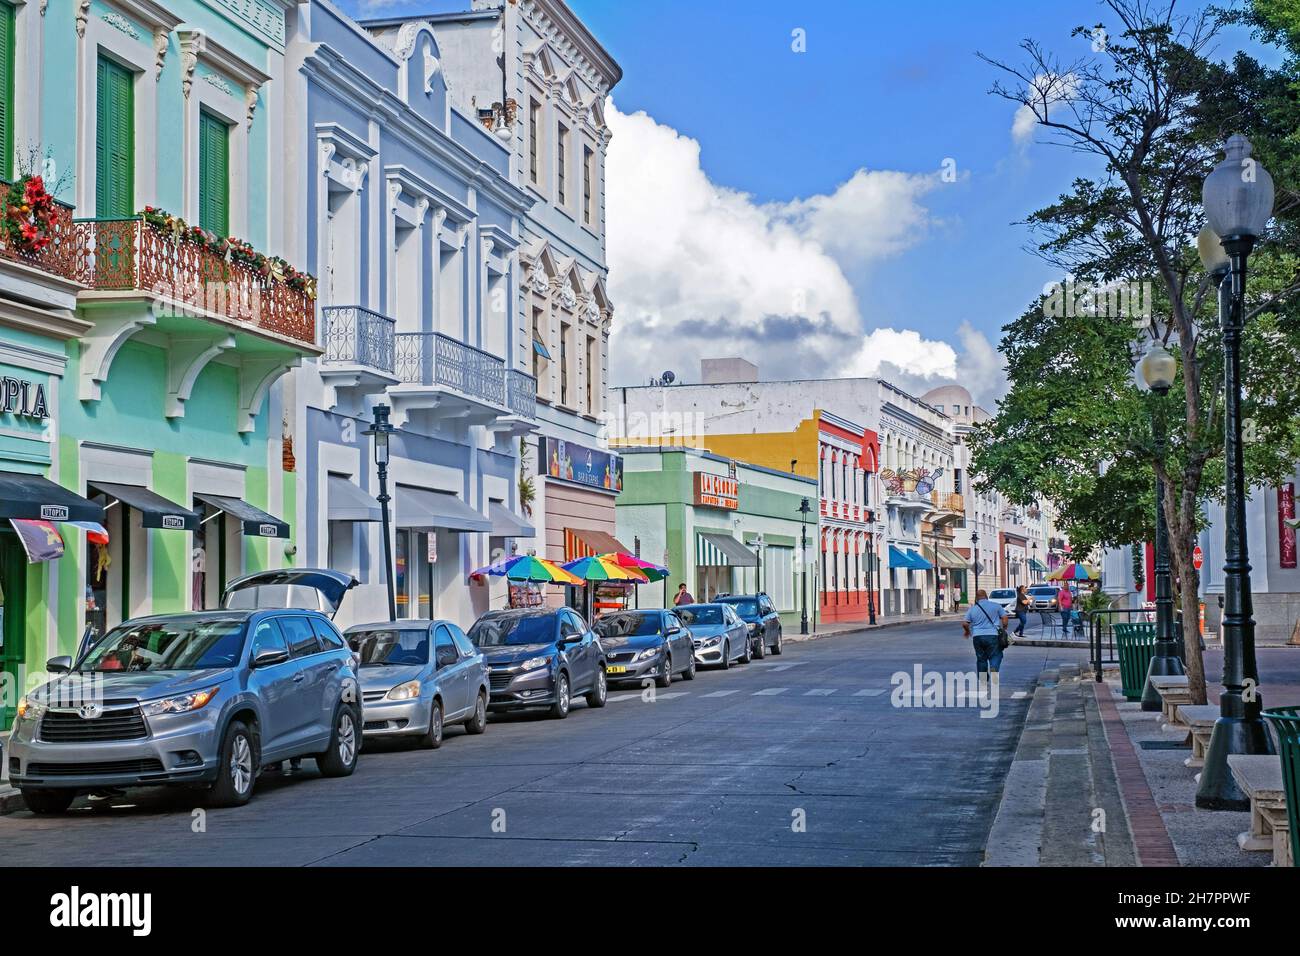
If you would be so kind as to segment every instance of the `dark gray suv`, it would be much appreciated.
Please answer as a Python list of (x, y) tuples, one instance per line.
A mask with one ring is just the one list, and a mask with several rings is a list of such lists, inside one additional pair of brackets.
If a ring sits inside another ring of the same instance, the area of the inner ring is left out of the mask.
[(329, 619), (318, 609), (267, 608), (293, 594), (314, 593), (317, 605), (334, 609), (356, 579), (331, 571), (293, 570), (246, 576), (228, 586), (226, 609), (132, 619), (109, 631), (74, 664), (69, 657), (51, 659), (46, 668), (61, 675), (21, 699), (8, 750), (10, 778), (34, 813), (61, 813), (82, 790), (173, 784), (206, 785), (212, 805), (231, 806), (248, 802), (259, 768), (287, 759), (311, 755), (325, 776), (346, 776), (355, 769), (362, 722), (355, 657)]

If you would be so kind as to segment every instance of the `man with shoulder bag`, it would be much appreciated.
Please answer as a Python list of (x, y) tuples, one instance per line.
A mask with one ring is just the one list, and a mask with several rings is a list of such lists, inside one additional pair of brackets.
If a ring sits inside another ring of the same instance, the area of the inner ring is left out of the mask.
[(989, 599), (986, 591), (981, 589), (976, 592), (976, 601), (967, 612), (962, 623), (964, 636), (972, 641), (976, 655), (977, 669), (981, 692), (984, 693), (989, 683), (996, 687), (1004, 650), (1011, 643), (1007, 627), (1009, 615), (1003, 606)]

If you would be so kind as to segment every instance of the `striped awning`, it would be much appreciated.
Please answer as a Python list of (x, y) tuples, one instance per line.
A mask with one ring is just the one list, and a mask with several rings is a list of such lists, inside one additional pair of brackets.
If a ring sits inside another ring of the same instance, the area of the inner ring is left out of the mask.
[(630, 554), (634, 553), (614, 537), (606, 532), (592, 529), (566, 528), (564, 534), (565, 562), (585, 557), (616, 552)]
[(1034, 572), (1041, 573), (1047, 572), (1048, 568), (1037, 559), (1033, 557), (1031, 557), (1028, 562), (1030, 570)]
[(755, 553), (741, 542), (727, 534), (715, 532), (697, 532), (696, 565), (702, 567), (709, 566), (758, 567), (758, 559)]
[[(954, 569), (965, 569), (967, 564), (963, 556), (948, 546), (940, 544), (938, 548), (938, 563), (941, 568)], [(932, 561), (934, 560), (934, 547), (927, 546), (922, 549), (925, 556)]]

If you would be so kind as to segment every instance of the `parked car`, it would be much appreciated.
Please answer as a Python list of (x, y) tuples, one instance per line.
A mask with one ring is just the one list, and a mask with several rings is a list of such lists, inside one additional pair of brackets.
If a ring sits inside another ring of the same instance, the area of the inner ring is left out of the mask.
[(1057, 597), (1058, 589), (1055, 585), (1046, 584), (1027, 587), (1027, 593), (1031, 599), (1031, 609), (1037, 611), (1056, 611), (1058, 607), (1058, 601)]
[(694, 640), (694, 658), (699, 665), (716, 665), (726, 670), (735, 659), (742, 663), (749, 663), (752, 644), (749, 638), (749, 627), (738, 615), (733, 605), (726, 603), (683, 605), (676, 608), (677, 613), (689, 628)]
[(593, 624), (605, 653), (607, 678), (613, 682), (641, 681), (652, 676), (661, 689), (670, 686), (674, 674), (680, 674), (684, 680), (693, 680), (696, 672), (692, 633), (675, 610), (648, 609), (619, 611), (603, 615)]
[(1014, 617), (1015, 613), (1016, 595), (1016, 590), (1013, 588), (997, 588), (989, 591), (989, 599), (1003, 606), (1006, 610), (1008, 614)]
[(469, 734), (482, 734), (486, 728), (490, 685), (488, 670), (483, 656), (456, 624), (442, 620), (403, 620), (352, 626), (343, 635), (360, 659), (359, 677), (365, 716), (362, 734), (366, 737), (416, 736), (421, 746), (432, 749), (440, 748), (445, 726), (463, 725)]
[(762, 659), (770, 648), (772, 655), (782, 654), (782, 626), (778, 613), (767, 593), (760, 592), (753, 595), (719, 595), (714, 602), (730, 604), (747, 626), (751, 642), (751, 651), (754, 658)]
[(144, 617), (127, 621), (107, 632), (78, 660), (57, 656), (45, 666), (61, 675), (21, 698), (9, 746), (10, 778), (35, 814), (63, 813), (81, 790), (178, 784), (206, 786), (210, 804), (230, 807), (248, 802), (260, 768), (288, 759), (311, 755), (324, 776), (347, 776), (355, 770), (362, 720), (355, 658), (341, 635), (321, 610), (269, 608), (273, 594), (312, 593), (315, 606), (335, 610), (356, 579), (328, 570), (301, 569), (244, 576), (228, 584), (226, 609)]
[(523, 608), (488, 611), (475, 622), (467, 636), (483, 654), (490, 673), (489, 711), (504, 711), (547, 706), (555, 719), (567, 717), (573, 697), (584, 694), (589, 707), (598, 708), (606, 705), (607, 683), (605, 654), (597, 636), (577, 612), (569, 608)]

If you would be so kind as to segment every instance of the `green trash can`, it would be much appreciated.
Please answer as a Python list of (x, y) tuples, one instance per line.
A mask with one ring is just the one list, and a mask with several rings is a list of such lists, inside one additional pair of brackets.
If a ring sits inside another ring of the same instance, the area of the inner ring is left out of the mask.
[(1115, 623), (1113, 627), (1119, 657), (1123, 694), (1128, 702), (1141, 701), (1151, 660), (1154, 655), (1156, 640), (1155, 625), (1151, 623)]
[(1287, 808), (1292, 858), (1296, 866), (1300, 866), (1300, 707), (1283, 707), (1263, 710), (1263, 715), (1272, 725), (1277, 734)]

